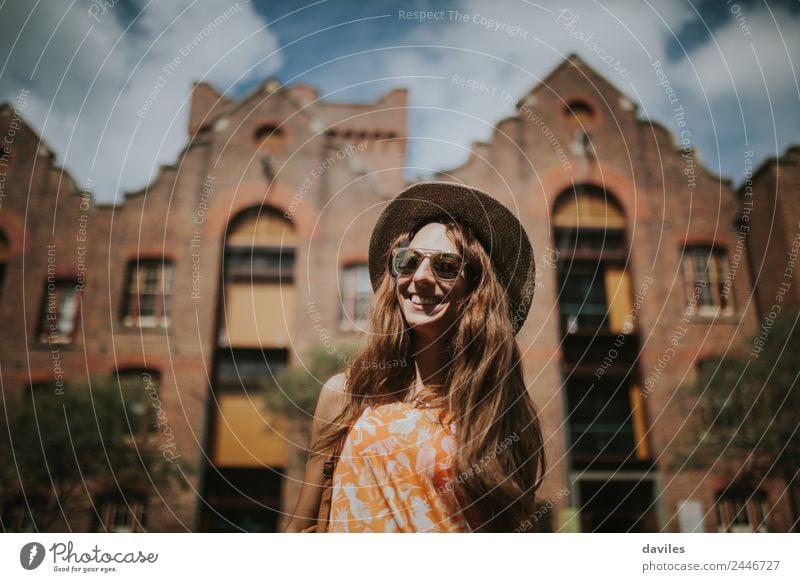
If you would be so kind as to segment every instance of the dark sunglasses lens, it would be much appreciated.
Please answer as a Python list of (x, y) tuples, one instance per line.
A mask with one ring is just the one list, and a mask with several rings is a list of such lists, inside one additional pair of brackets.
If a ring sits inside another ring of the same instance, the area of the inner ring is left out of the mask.
[(410, 274), (416, 271), (420, 263), (420, 254), (412, 249), (401, 249), (396, 255), (394, 261), (394, 269), (399, 274), (405, 275)]
[(461, 267), (461, 262), (458, 256), (450, 254), (441, 254), (436, 257), (433, 263), (434, 270), (439, 277), (443, 279), (450, 280), (457, 278)]

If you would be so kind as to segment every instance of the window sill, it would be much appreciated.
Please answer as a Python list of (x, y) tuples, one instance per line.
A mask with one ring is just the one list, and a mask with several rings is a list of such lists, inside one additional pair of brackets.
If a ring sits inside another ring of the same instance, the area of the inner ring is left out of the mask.
[(688, 316), (688, 322), (696, 324), (722, 323), (727, 324), (739, 324), (742, 319), (742, 314), (735, 311), (721, 313), (717, 311), (698, 311)]
[(116, 326), (114, 330), (115, 333), (121, 333), (128, 334), (135, 333), (158, 334), (167, 334), (170, 330), (170, 325), (142, 325), (121, 323)]

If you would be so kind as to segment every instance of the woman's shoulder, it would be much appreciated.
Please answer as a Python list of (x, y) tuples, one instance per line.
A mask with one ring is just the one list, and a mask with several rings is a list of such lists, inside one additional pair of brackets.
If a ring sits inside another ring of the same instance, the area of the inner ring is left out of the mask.
[(323, 385), (318, 399), (316, 416), (331, 422), (344, 408), (347, 402), (347, 378), (345, 373), (341, 372), (330, 377)]

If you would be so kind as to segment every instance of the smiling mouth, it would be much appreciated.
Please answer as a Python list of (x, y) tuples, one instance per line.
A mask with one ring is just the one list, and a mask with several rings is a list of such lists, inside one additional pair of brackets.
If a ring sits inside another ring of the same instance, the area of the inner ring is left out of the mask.
[(420, 306), (434, 306), (440, 304), (442, 298), (433, 297), (429, 296), (421, 296), (414, 294), (410, 295), (410, 300), (412, 304)]

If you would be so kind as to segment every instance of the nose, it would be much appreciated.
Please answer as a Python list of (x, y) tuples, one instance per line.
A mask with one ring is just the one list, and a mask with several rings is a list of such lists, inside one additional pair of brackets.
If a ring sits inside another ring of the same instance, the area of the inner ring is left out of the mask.
[(431, 262), (429, 257), (424, 257), (414, 275), (413, 280), (416, 283), (435, 284), (436, 280), (432, 271)]

